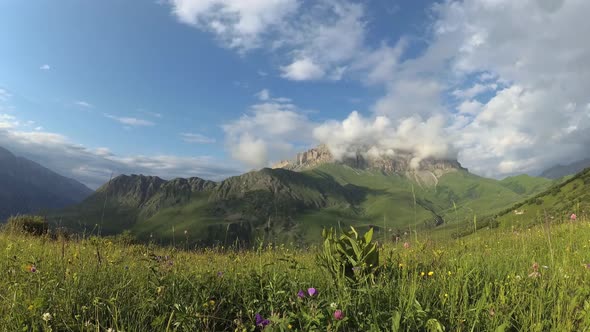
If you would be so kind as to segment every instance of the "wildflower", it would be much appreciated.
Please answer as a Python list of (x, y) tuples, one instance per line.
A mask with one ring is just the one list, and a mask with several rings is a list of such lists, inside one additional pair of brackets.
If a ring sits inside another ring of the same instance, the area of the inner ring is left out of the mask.
[(32, 304), (28, 306), (28, 310), (31, 311), (35, 308), (34, 307)]
[(215, 301), (214, 300), (210, 300), (209, 303), (209, 305), (214, 306), (215, 305)]
[(451, 276), (452, 275), (451, 271), (448, 271), (448, 276)]
[(495, 310), (492, 308), (490, 308), (489, 311), (489, 315), (493, 317), (495, 314)]
[(421, 272), (420, 275), (422, 277), (426, 276), (425, 275), (425, 272)]
[(218, 271), (217, 273), (217, 277), (223, 277), (223, 273), (224, 274), (222, 271)]
[(184, 232), (184, 235), (187, 235), (188, 233), (188, 231), (186, 229)]
[(305, 297), (305, 294), (303, 290), (299, 290), (297, 294), (298, 298), (302, 299), (303, 298)]
[(528, 275), (528, 277), (532, 278), (536, 278), (541, 276), (542, 275), (538, 272), (539, 266), (539, 264), (535, 262), (532, 266), (533, 272)]
[(332, 302), (330, 305), (330, 306), (332, 309), (336, 309), (337, 305), (335, 302)]
[(572, 213), (570, 217), (570, 220), (575, 221), (577, 218), (576, 214), (574, 213)]
[(290, 324), (289, 323), (287, 327), (290, 331), (292, 329), (292, 325)]
[(116, 331), (112, 328), (109, 328), (105, 331), (108, 332), (114, 332)]
[(30, 268), (30, 272), (33, 273), (37, 272), (37, 270), (35, 266), (36, 265), (31, 265)]
[(444, 295), (445, 298), (448, 298), (449, 295), (446, 293)]
[(41, 317), (45, 322), (47, 322), (51, 320), (53, 318), (51, 314), (47, 312), (48, 313), (44, 313)]
[(409, 249), (410, 247), (410, 243), (409, 242), (405, 242), (403, 245), (403, 246), (405, 249)]
[(270, 324), (270, 322), (268, 319), (264, 319), (258, 312), (255, 316), (256, 324), (258, 326), (264, 327)]
[(317, 290), (314, 288), (308, 288), (308, 293), (310, 297), (316, 296), (317, 294)]
[(333, 315), (334, 319), (338, 320), (342, 320), (344, 318), (344, 314), (343, 314), (342, 310), (336, 310)]
[(435, 274), (434, 273), (433, 271), (429, 271), (428, 274), (429, 277), (431, 277)]
[(400, 262), (398, 266), (400, 267), (398, 268), (403, 268), (404, 265), (401, 263)]

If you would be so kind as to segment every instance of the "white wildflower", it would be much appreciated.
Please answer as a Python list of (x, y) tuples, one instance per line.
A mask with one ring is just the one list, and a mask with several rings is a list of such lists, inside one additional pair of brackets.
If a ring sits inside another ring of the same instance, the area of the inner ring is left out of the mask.
[(48, 313), (44, 313), (41, 318), (46, 322), (50, 321), (53, 318), (51, 314), (47, 312)]

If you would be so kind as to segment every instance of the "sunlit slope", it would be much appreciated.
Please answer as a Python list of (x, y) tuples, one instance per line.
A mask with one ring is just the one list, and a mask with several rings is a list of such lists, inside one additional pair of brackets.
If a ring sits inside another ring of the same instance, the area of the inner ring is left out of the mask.
[(497, 219), (500, 227), (527, 227), (531, 225), (547, 222), (557, 222), (568, 220), (573, 212), (579, 219), (586, 218), (590, 207), (590, 169), (586, 169), (565, 181), (555, 185), (527, 200), (523, 201), (508, 208), (499, 213)]

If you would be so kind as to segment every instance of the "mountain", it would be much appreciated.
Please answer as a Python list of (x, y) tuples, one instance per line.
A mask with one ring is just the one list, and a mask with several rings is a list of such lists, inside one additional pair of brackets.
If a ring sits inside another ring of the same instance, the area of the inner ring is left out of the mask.
[(550, 168), (542, 172), (540, 176), (551, 179), (559, 179), (566, 176), (575, 174), (580, 172), (586, 168), (590, 166), (590, 159), (585, 159), (566, 165), (557, 165)]
[(309, 170), (322, 165), (329, 164), (335, 164), (342, 165), (361, 170), (370, 170), (379, 171), (388, 175), (404, 175), (417, 181), (432, 184), (441, 176), (447, 173), (457, 171), (468, 171), (455, 160), (440, 160), (431, 158), (425, 159), (418, 159), (410, 153), (400, 151), (394, 152), (384, 156), (376, 153), (357, 153), (353, 156), (345, 156), (339, 160), (335, 158), (328, 147), (323, 144), (319, 146), (298, 154), (295, 159), (282, 161), (274, 165), (273, 168), (281, 168), (296, 171), (302, 171)]
[(455, 160), (428, 160), (416, 163), (411, 156), (400, 154), (387, 158), (367, 158), (360, 156), (351, 160), (337, 161), (321, 146), (273, 168), (266, 168), (236, 176), (217, 183), (198, 178), (166, 180), (144, 175), (119, 176), (98, 189), (96, 193), (81, 203), (51, 216), (53, 221), (78, 230), (92, 231), (100, 229), (101, 234), (115, 234), (128, 229), (140, 239), (161, 241), (167, 243), (197, 243), (204, 244), (238, 242), (251, 243), (260, 238), (275, 242), (307, 243), (316, 241), (322, 226), (354, 225), (362, 228), (372, 226), (381, 231), (381, 236), (391, 236), (413, 230), (441, 230), (445, 234), (456, 230), (456, 225), (473, 218), (474, 214), (483, 215), (498, 211), (546, 188), (551, 180), (528, 177), (517, 177), (503, 182), (471, 174)]
[(0, 220), (4, 220), (11, 215), (29, 213), (47, 209), (59, 209), (79, 202), (90, 195), (93, 191), (84, 185), (72, 179), (60, 175), (30, 160), (13, 155), (10, 151), (0, 147)]
[(536, 224), (544, 223), (550, 221), (561, 221), (568, 220), (572, 213), (576, 213), (579, 218), (587, 218), (590, 210), (590, 169), (589, 167), (563, 182), (555, 184), (542, 192), (526, 200), (524, 200), (498, 213), (497, 217), (497, 221), (500, 226), (508, 228), (513, 227), (529, 227)]

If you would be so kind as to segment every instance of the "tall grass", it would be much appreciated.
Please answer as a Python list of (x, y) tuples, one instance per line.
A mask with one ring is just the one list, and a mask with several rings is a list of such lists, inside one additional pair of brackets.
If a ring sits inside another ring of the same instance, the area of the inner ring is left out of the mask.
[[(270, 321), (265, 330), (274, 331), (583, 331), (590, 328), (590, 268), (590, 225), (579, 220), (558, 225), (551, 224), (518, 231), (480, 230), (469, 238), (436, 242), (417, 239), (410, 235), (398, 244), (385, 244), (380, 250), (381, 266), (373, 281), (354, 286), (328, 277), (328, 273), (319, 266), (315, 249), (299, 250), (270, 245), (250, 251), (232, 251), (222, 247), (190, 251), (181, 251), (170, 248), (120, 243), (114, 239), (94, 238), (76, 241), (29, 236), (6, 232), (0, 233), (0, 325), (2, 331), (151, 331), (254, 331), (264, 329), (257, 323), (256, 314)], [(317, 295), (309, 297), (308, 288), (316, 288)], [(538, 263), (538, 274), (534, 274), (533, 263)], [(403, 248), (403, 241), (410, 241), (410, 248)], [(306, 295), (298, 296), (300, 289)], [(343, 315), (335, 314), (340, 309)]]

